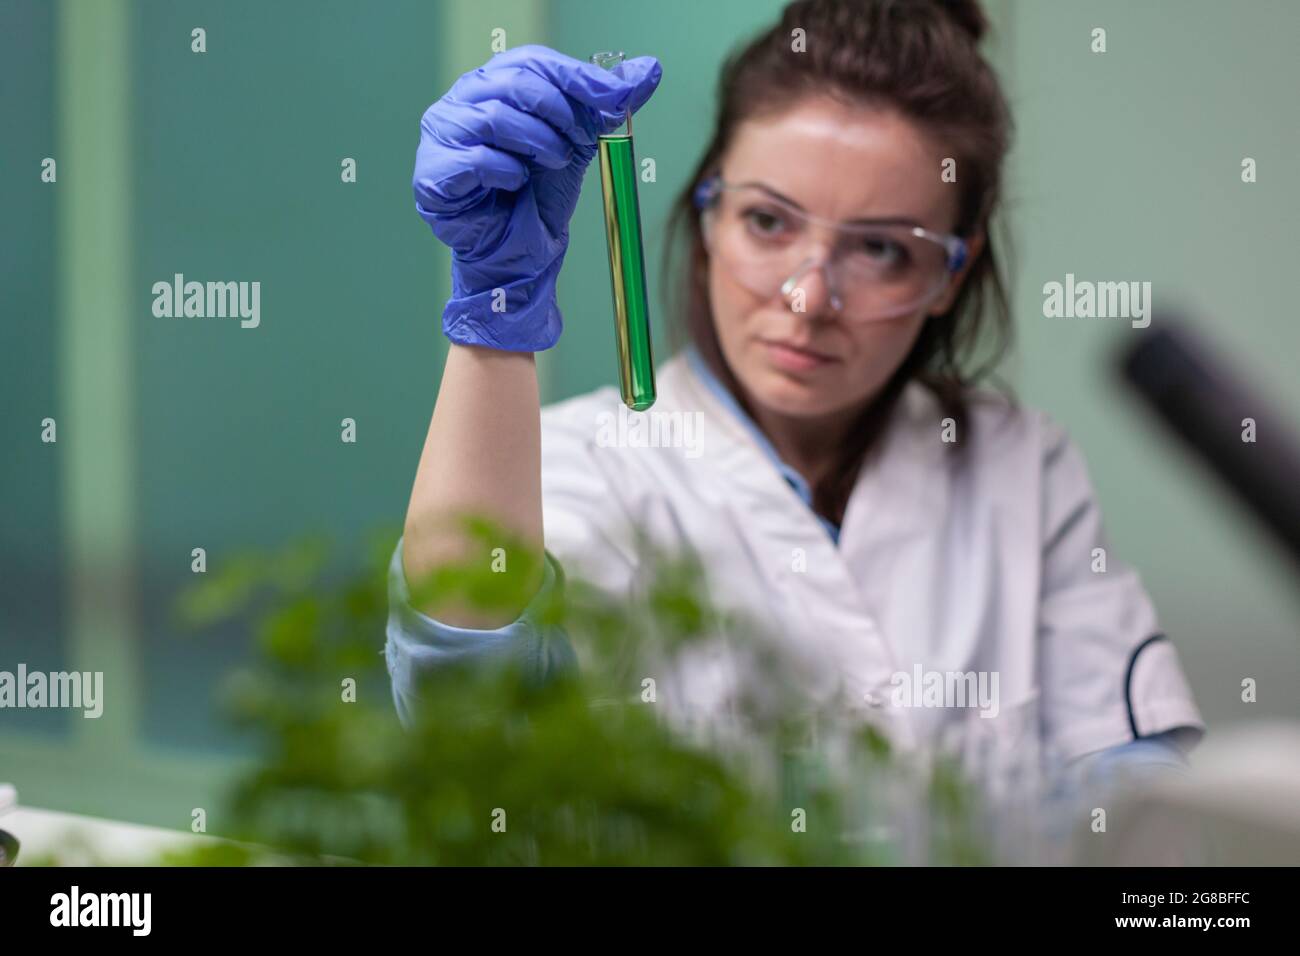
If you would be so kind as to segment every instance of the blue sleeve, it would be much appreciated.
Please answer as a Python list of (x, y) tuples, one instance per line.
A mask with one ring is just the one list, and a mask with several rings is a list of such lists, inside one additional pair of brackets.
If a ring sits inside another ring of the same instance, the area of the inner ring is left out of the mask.
[(544, 578), (537, 594), (515, 622), (496, 629), (463, 628), (441, 623), (412, 606), (402, 563), (402, 542), (399, 538), (388, 572), (389, 613), (386, 631), (385, 655), (396, 710), (403, 725), (409, 727), (419, 699), (418, 689), (422, 676), (448, 664), (479, 659), (485, 662), (513, 659), (535, 677), (544, 681), (548, 676), (576, 666), (576, 658), (563, 629), (537, 624), (536, 616), (554, 591), (563, 587), (563, 574), (552, 555), (545, 553)]
[(1170, 772), (1180, 772), (1188, 767), (1183, 747), (1177, 742), (1183, 728), (1176, 728), (1165, 732), (1135, 739), (1124, 744), (1101, 751), (1087, 758), (1087, 774), (1092, 783), (1106, 785), (1113, 783), (1124, 777), (1139, 777)]

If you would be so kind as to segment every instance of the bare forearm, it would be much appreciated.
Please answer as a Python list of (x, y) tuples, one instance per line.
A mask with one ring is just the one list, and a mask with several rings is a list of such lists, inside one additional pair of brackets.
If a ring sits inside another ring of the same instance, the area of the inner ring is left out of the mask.
[[(536, 368), (533, 354), (454, 345), (450, 346), (439, 393), (418, 468), (405, 521), (403, 560), (408, 581), (420, 580), (437, 567), (465, 559), (474, 550), (455, 518), (468, 514), (484, 517), (541, 550), (543, 539), (540, 470), (540, 412)], [(514, 619), (522, 608), (505, 609), (487, 616), (461, 608), (438, 608), (438, 618), (448, 624), (472, 627), (498, 627)]]

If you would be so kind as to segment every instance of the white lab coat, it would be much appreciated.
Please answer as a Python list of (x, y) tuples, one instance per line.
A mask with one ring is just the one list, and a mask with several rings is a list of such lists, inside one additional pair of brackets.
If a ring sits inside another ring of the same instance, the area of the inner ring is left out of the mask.
[[(1177, 727), (1204, 728), (1170, 640), (1160, 640), (1157, 617), (1137, 575), (1107, 551), (1102, 573), (1095, 548), (1106, 548), (1097, 504), (1080, 454), (1061, 429), (1041, 415), (987, 395), (974, 405), (961, 459), (942, 440), (943, 416), (932, 396), (919, 385), (908, 385), (876, 455), (864, 468), (847, 504), (838, 547), (746, 427), (719, 399), (683, 355), (660, 369), (658, 401), (635, 438), (620, 427), (630, 422), (614, 388), (605, 388), (544, 408), (542, 419), (542, 473), (545, 545), (569, 576), (580, 576), (615, 595), (635, 592), (640, 575), (636, 527), (663, 550), (690, 549), (703, 563), (712, 601), (750, 616), (806, 666), (800, 690), (813, 702), (839, 699), (853, 720), (872, 722), (903, 749), (933, 746), (1029, 760), (1043, 753), (1067, 760)], [(745, 672), (734, 652), (745, 636), (734, 634), (674, 671), (652, 675), (664, 710), (689, 725), (723, 719)], [(454, 631), (453, 654), (514, 639), (512, 629), (478, 633), (445, 628), (406, 605), (402, 581), (396, 580), (387, 654), (400, 709), (403, 683), (443, 654), (429, 649)], [(997, 715), (984, 717), (976, 707), (924, 706), (902, 689), (919, 672), (997, 674)], [(700, 426), (686, 447), (631, 447), (673, 416)]]

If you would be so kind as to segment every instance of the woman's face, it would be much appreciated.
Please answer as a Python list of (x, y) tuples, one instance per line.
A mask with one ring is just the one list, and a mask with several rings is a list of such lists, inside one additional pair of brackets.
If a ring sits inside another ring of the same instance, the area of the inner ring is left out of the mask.
[[(909, 121), (896, 114), (819, 98), (803, 100), (787, 111), (741, 123), (720, 168), (727, 183), (757, 183), (794, 202), (812, 217), (837, 222), (876, 218), (910, 220), (934, 232), (951, 233), (957, 213), (958, 185), (941, 181), (943, 153)], [(723, 354), (757, 412), (792, 417), (832, 416), (857, 409), (872, 399), (907, 355), (927, 316), (947, 311), (966, 272), (959, 273), (939, 298), (911, 314), (882, 321), (863, 322), (842, 320), (830, 307), (824, 272), (814, 269), (802, 276), (803, 303), (788, 302), (778, 293), (767, 299), (748, 290), (713, 256), (709, 266), (709, 286), (715, 326)]]

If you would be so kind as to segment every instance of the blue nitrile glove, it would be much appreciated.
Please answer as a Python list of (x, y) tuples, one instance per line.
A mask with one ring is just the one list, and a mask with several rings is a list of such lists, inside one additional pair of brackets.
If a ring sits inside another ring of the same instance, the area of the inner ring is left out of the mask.
[[(660, 63), (652, 57), (635, 57), (612, 71), (530, 44), (499, 53), (478, 69), (465, 74), (423, 115), (413, 180), (416, 208), (437, 237), (452, 249), (452, 293), (443, 313), (443, 330), (452, 342), (511, 351), (537, 351), (553, 346), (561, 333), (562, 319), (555, 298), (556, 281), (568, 243), (568, 226), (587, 166), (596, 152), (596, 135), (618, 128), (626, 108), (637, 109), (653, 94), (661, 75)], [(495, 289), (504, 291), (504, 311), (492, 310)]]

